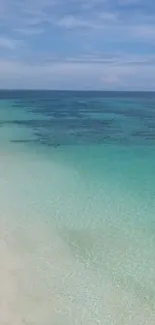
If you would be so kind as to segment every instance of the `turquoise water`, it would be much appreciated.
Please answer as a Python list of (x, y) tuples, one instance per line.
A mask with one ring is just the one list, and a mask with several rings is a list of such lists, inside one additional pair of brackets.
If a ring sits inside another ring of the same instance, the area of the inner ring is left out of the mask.
[(0, 212), (1, 219), (0, 250), (2, 258), (0, 263), (1, 281), (0, 285), (2, 289), (0, 295), (1, 301), (0, 320), (2, 324), (58, 325), (89, 324), (121, 325), (154, 324), (155, 320), (155, 201), (155, 154), (154, 147), (155, 125), (155, 93), (109, 93), (53, 92), (20, 92), (0, 92), (0, 193), (1, 197)]

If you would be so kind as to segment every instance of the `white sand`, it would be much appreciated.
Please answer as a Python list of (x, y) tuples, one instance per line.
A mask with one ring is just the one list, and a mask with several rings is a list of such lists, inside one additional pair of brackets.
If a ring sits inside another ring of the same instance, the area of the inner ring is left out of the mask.
[[(114, 283), (110, 275), (105, 272), (99, 273), (76, 260), (68, 246), (51, 227), (49, 224), (33, 215), (34, 210), (29, 207), (28, 212), (32, 211), (31, 218), (27, 218), (27, 223), (20, 222), (20, 218), (15, 215), (16, 210), (14, 200), (19, 193), (13, 193), (13, 189), (12, 178), (15, 182), (14, 173), (16, 177), (19, 172), (15, 169), (16, 164), (10, 166), (4, 163), (4, 158), (0, 165), (0, 190), (2, 202), (0, 209), (0, 325), (95, 325), (99, 324), (104, 325), (155, 325), (155, 312), (154, 308), (140, 298), (135, 292)], [(21, 201), (16, 200), (16, 205), (21, 204)], [(21, 221), (25, 220), (23, 216), (21, 216)]]
[(104, 278), (86, 268), (72, 257), (69, 250), (57, 235), (48, 231), (43, 223), (39, 225), (35, 234), (34, 226), (29, 227), (29, 233), (22, 229), (22, 238), (21, 247), (15, 251), (16, 248), (15, 239), (2, 222), (1, 225), (0, 254), (1, 258), (0, 263), (0, 325), (20, 325), (24, 324), (35, 325), (59, 325), (63, 324), (70, 325), (77, 324), (86, 325), (90, 324), (94, 325), (98, 324), (117, 325), (142, 325), (146, 324), (151, 325), (155, 324), (155, 313), (148, 305), (143, 302), (134, 294), (114, 285), (109, 277), (105, 273)]

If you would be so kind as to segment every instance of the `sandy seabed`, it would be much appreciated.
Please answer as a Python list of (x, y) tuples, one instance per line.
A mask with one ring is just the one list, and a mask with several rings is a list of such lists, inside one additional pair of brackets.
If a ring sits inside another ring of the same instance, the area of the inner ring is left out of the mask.
[[(0, 215), (0, 321), (0, 325), (95, 325), (99, 324), (110, 325), (155, 325), (155, 312), (154, 307), (129, 288), (121, 286), (112, 279), (111, 275), (104, 271), (104, 266), (101, 274), (97, 269), (91, 268), (90, 264), (84, 263), (78, 259), (74, 255), (69, 245), (60, 236), (54, 228), (45, 221), (33, 216), (33, 210), (30, 205), (28, 212), (32, 214), (31, 218), (27, 218), (27, 223), (20, 222), (20, 216), (16, 217), (14, 206), (11, 200), (12, 191), (14, 187), (12, 183), (14, 173), (18, 175), (16, 168), (16, 163), (12, 162), (10, 167), (10, 159), (6, 163), (6, 157), (1, 160), (0, 167), (1, 195), (2, 201)], [(20, 200), (15, 203), (20, 205)]]

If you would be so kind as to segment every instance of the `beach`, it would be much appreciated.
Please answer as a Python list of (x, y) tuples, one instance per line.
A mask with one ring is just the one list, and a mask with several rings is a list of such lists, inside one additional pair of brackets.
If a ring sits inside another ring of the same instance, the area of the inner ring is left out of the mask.
[[(72, 143), (74, 138), (69, 132), (70, 144), (60, 145), (60, 138), (66, 141), (66, 129), (61, 127), (64, 116), (61, 121), (60, 132), (56, 138), (59, 145), (49, 145), (49, 138), (45, 146), (45, 124), (43, 129), (33, 129), (32, 122), (38, 125), (48, 117), (39, 115), (31, 109), (30, 113), (22, 109), (19, 102), (16, 108), (16, 120), (9, 112), (15, 109), (9, 104), (7, 114), (3, 112), (3, 125), (0, 129), (0, 195), (1, 199), (0, 210), (0, 311), (0, 324), (9, 325), (94, 325), (98, 324), (113, 325), (153, 325), (155, 321), (155, 277), (154, 273), (155, 265), (155, 234), (154, 221), (155, 205), (154, 201), (155, 187), (155, 178), (154, 174), (155, 160), (154, 147), (146, 143), (133, 145), (116, 143)], [(35, 133), (39, 133), (39, 141)], [(64, 138), (61, 133), (63, 129)]]

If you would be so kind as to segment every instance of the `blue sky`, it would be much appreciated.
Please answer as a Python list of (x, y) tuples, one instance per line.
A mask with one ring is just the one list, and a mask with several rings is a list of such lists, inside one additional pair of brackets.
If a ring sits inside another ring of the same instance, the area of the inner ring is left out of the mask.
[(130, 89), (155, 90), (155, 0), (24, 0), (0, 0), (0, 88), (22, 88), (75, 89), (123, 90)]

